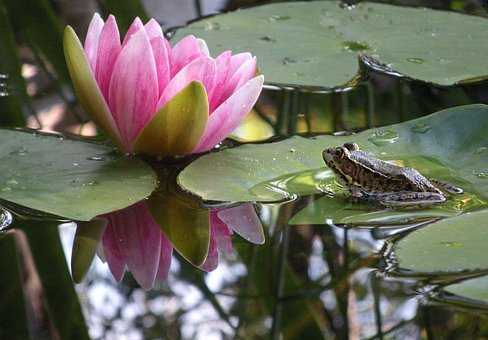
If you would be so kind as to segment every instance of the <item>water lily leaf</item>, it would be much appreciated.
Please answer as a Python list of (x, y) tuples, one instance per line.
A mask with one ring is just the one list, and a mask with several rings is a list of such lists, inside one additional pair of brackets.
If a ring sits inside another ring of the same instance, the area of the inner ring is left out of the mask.
[[(488, 155), (488, 105), (468, 105), (441, 111), (418, 119), (387, 127), (368, 130), (352, 136), (321, 136), (314, 138), (293, 137), (276, 143), (247, 145), (208, 154), (201, 157), (192, 163), (179, 174), (178, 182), (183, 189), (190, 191), (205, 200), (220, 201), (251, 201), (268, 202), (290, 198), (294, 196), (327, 192), (337, 193), (337, 185), (330, 170), (326, 168), (321, 155), (324, 148), (336, 146), (351, 141), (356, 142), (361, 148), (377, 157), (417, 169), (427, 177), (433, 177), (460, 186), (466, 193), (465, 200), (454, 201), (460, 206), (452, 208), (462, 211), (485, 204), (488, 197), (488, 171), (486, 167)], [(333, 203), (330, 211), (337, 208), (337, 204)]]
[(175, 42), (188, 34), (193, 34), (205, 40), (213, 54), (229, 49), (235, 52), (251, 52), (258, 57), (260, 69), (269, 83), (332, 88), (354, 83), (358, 68), (358, 55), (370, 64), (379, 65), (387, 72), (396, 73), (424, 81), (444, 85), (484, 79), (488, 76), (488, 48), (484, 32), (488, 31), (488, 21), (483, 18), (422, 8), (412, 8), (362, 2), (354, 6), (341, 6), (340, 2), (330, 1), (313, 1), (309, 2), (291, 2), (271, 4), (205, 18), (177, 31), (174, 37)]
[(127, 207), (148, 196), (157, 186), (156, 176), (151, 168), (140, 160), (113, 153), (111, 148), (102, 145), (35, 133), (29, 132), (0, 129), (0, 198), (22, 206), (75, 220), (88, 221), (99, 215)]
[(136, 152), (142, 153), (155, 156), (180, 155), (189, 153), (195, 148), (204, 132), (209, 115), (209, 111), (207, 95), (203, 84), (199, 82), (193, 81), (170, 100), (164, 107), (160, 109), (148, 124), (144, 128), (135, 141), (134, 148)]
[(210, 229), (209, 210), (200, 208), (193, 200), (183, 195), (172, 193), (157, 192), (149, 198), (147, 202), (152, 215), (176, 250), (187, 260), (194, 265), (198, 266), (202, 265), (207, 256), (210, 242)]
[(76, 283), (80, 283), (88, 272), (101, 240), (102, 235), (108, 222), (104, 219), (98, 219), (96, 218), (91, 221), (85, 222), (78, 222), (72, 250), (71, 265), (71, 270), (73, 279)]
[(488, 237), (488, 229), (486, 223), (488, 216), (488, 210), (484, 210), (465, 214), (442, 220), (413, 232), (394, 244), (392, 251), (395, 256), (399, 268), (421, 275), (438, 274), (453, 274), (467, 271), (482, 270), (488, 269), (488, 261), (485, 250)]
[(465, 301), (469, 303), (469, 300), (488, 306), (488, 276), (484, 276), (466, 280), (453, 284), (444, 287), (443, 291), (453, 294), (460, 298), (465, 299), (470, 299)]

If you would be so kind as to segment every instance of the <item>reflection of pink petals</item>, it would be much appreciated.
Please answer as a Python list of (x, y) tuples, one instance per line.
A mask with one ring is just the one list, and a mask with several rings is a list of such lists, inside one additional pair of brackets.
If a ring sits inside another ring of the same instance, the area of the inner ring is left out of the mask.
[(114, 230), (114, 224), (108, 219), (109, 222), (105, 231), (102, 238), (103, 246), (103, 251), (110, 270), (112, 274), (117, 281), (121, 280), (125, 271), (126, 265), (125, 259), (124, 255), (120, 251), (118, 243)]
[(234, 231), (248, 241), (257, 244), (264, 244), (264, 236), (262, 224), (252, 204), (248, 203), (234, 207), (221, 210), (217, 213), (218, 217), (226, 226)]
[(157, 273), (156, 280), (161, 281), (167, 279), (169, 272), (171, 263), (173, 248), (171, 244), (167, 238), (161, 232), (161, 252), (159, 264)]
[(226, 224), (222, 222), (219, 218), (217, 214), (217, 210), (212, 210), (214, 211), (210, 211), (210, 241), (209, 250), (206, 261), (199, 267), (203, 270), (208, 272), (213, 270), (217, 268), (219, 261), (219, 255), (222, 253), (230, 254), (232, 252), (231, 231)]
[(103, 236), (103, 250), (110, 269), (112, 273), (117, 280), (121, 280), (125, 267), (132, 273), (135, 279), (144, 289), (148, 289), (152, 288), (156, 279), (162, 280), (167, 277), (171, 262), (172, 250), (172, 246), (162, 233), (158, 225), (153, 218), (147, 206), (145, 200), (122, 210), (121, 210), (102, 216), (108, 220), (108, 225)]

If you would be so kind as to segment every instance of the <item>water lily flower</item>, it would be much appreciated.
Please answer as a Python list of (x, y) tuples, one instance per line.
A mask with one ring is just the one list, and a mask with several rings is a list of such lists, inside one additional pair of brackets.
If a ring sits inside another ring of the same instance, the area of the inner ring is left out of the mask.
[(99, 15), (95, 14), (89, 27), (83, 48), (72, 27), (67, 26), (64, 33), (64, 52), (74, 87), (80, 102), (98, 126), (108, 135), (121, 151), (142, 153), (161, 156), (203, 152), (211, 149), (233, 131), (254, 105), (261, 91), (264, 79), (262, 75), (256, 76), (256, 58), (249, 53), (234, 54), (227, 50), (215, 58), (211, 58), (206, 42), (191, 35), (182, 39), (173, 46), (166, 40), (159, 24), (153, 18), (144, 25), (137, 17), (121, 41), (115, 17), (110, 15), (105, 23)]
[[(112, 274), (116, 280), (120, 281), (127, 270), (131, 272), (136, 281), (146, 290), (151, 289), (155, 283), (166, 279), (169, 272), (173, 250), (173, 246), (151, 214), (147, 201), (141, 201), (127, 208), (101, 216), (108, 222), (102, 236), (101, 256), (107, 263)], [(211, 210), (210, 215), (210, 243), (207, 258), (200, 268), (206, 271), (211, 271), (217, 268), (219, 260), (219, 254), (225, 253), (230, 254), (232, 250), (231, 236), (234, 231), (252, 243), (262, 244), (264, 240), (262, 225), (251, 203), (233, 208), (218, 210)]]

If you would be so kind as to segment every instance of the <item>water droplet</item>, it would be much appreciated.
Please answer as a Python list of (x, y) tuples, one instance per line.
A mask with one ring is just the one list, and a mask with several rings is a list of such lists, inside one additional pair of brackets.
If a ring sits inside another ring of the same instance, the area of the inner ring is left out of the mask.
[(258, 39), (262, 40), (260, 41), (272, 42), (276, 42), (276, 39), (272, 38), (269, 36), (264, 36)]
[(341, 44), (343, 44), (343, 48), (344, 50), (357, 52), (366, 50), (370, 49), (370, 46), (367, 44), (362, 42), (356, 41), (345, 41)]
[(98, 161), (105, 161), (105, 158), (102, 156), (90, 156), (92, 157), (88, 157), (87, 160)]
[(216, 22), (206, 21), (205, 23), (204, 30), (206, 31), (219, 30), (221, 29), (221, 25), (220, 24)]
[(282, 64), (285, 65), (293, 63), (294, 63), (298, 62), (294, 59), (287, 57), (286, 57), (282, 59)]
[(478, 178), (487, 179), (488, 179), (488, 170), (484, 171), (475, 171), (474, 173)]
[(72, 165), (76, 167), (79, 166), (79, 163), (75, 162), (73, 162)]
[(286, 20), (288, 20), (292, 18), (289, 16), (275, 15), (270, 16), (268, 19), (271, 23), (272, 22)]
[(10, 212), (6, 210), (2, 210), (0, 214), (0, 232), (5, 230), (12, 222), (13, 218)]
[(296, 149), (292, 148), (288, 151), (290, 151), (292, 153), (296, 152)]
[(394, 143), (399, 137), (398, 133), (392, 130), (378, 130), (374, 132), (370, 138), (368, 138), (369, 141), (377, 146), (382, 146), (388, 144)]
[(271, 159), (274, 161), (276, 161), (276, 158), (274, 157)]
[(482, 154), (488, 151), (488, 147), (484, 146), (483, 147), (479, 147), (475, 152), (475, 154)]
[(445, 242), (440, 242), (440, 244), (445, 245), (447, 247), (455, 247), (460, 248), (458, 247), (463, 247), (463, 243), (452, 241), (443, 241)]
[(431, 130), (432, 127), (429, 125), (425, 123), (417, 123), (410, 129), (414, 132), (419, 133), (425, 133), (430, 130)]
[(353, 4), (349, 4), (344, 2), (341, 2), (340, 5), (340, 7), (344, 9), (351, 10), (355, 9), (357, 7)]
[(24, 147), (23, 146), (18, 149), (10, 152), (10, 155), (18, 155), (23, 156), (27, 154), (28, 152), (28, 150)]
[(18, 183), (15, 179), (11, 179), (7, 181), (6, 184), (9, 185), (17, 185)]
[(94, 180), (95, 181), (90, 181), (86, 183), (83, 183), (82, 186), (93, 186), (98, 185), (98, 182)]
[(411, 57), (412, 58), (407, 58), (406, 60), (411, 63), (420, 64), (424, 63), (425, 61), (425, 60), (421, 58)]
[(3, 79), (4, 80), (9, 78), (9, 75), (7, 74), (0, 73), (0, 79)]
[(10, 192), (12, 189), (9, 187), (4, 187), (0, 190), (3, 192)]

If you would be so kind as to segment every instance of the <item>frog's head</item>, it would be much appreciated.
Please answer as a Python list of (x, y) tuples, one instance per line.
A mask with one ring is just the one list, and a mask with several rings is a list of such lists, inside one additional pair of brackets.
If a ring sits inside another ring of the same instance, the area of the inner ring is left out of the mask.
[(360, 147), (355, 143), (344, 143), (344, 145), (333, 148), (329, 148), (325, 149), (322, 153), (323, 158), (325, 162), (331, 169), (335, 170), (339, 170), (342, 168), (342, 164), (346, 161), (347, 163), (350, 159), (351, 152), (358, 151)]

